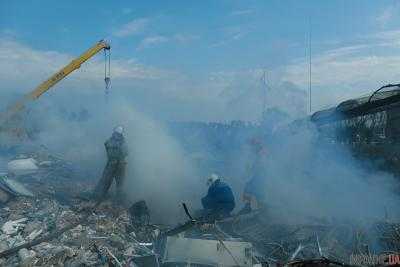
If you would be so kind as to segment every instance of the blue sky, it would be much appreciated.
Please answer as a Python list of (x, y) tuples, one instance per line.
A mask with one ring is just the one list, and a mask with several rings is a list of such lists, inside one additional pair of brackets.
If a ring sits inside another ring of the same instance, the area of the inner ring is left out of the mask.
[[(1, 40), (8, 42), (6, 48), (11, 49), (10, 41), (20, 49), (27, 49), (30, 53), (45, 56), (48, 51), (56, 52), (60, 59), (53, 60), (63, 66), (62, 56), (68, 58), (77, 55), (100, 39), (105, 38), (111, 42), (113, 63), (116, 68), (117, 84), (122, 88), (127, 79), (133, 79), (139, 75), (140, 85), (144, 88), (157, 86), (164, 87), (174, 84), (168, 91), (179, 91), (177, 87), (185, 87), (186, 92), (197, 94), (204, 98), (218, 97), (222, 94), (210, 96), (210, 87), (223, 93), (230, 89), (236, 97), (243, 95), (242, 88), (255, 87), (261, 70), (267, 70), (278, 89), (282, 81), (288, 81), (302, 90), (307, 90), (307, 69), (308, 37), (311, 17), (313, 72), (317, 100), (315, 109), (333, 104), (339, 100), (368, 92), (382, 83), (393, 82), (397, 74), (397, 69), (390, 68), (390, 75), (381, 67), (393, 64), (393, 59), (400, 55), (399, 47), (400, 5), (398, 1), (364, 1), (358, 0), (316, 1), (254, 1), (211, 0), (204, 1), (5, 1), (0, 3), (0, 20)], [(178, 99), (169, 96), (168, 102), (175, 100), (182, 104), (187, 96), (176, 93)], [(139, 93), (145, 102), (152, 97), (143, 92)], [(1, 59), (16, 65), (11, 56)], [(223, 105), (229, 105), (233, 99), (227, 99)], [(353, 70), (355, 79), (348, 73)], [(376, 75), (371, 78), (371, 71)], [(192, 105), (184, 103), (184, 107)], [(48, 72), (37, 73), (43, 75)]]
[[(192, 70), (222, 70), (228, 65), (232, 68), (269, 67), (287, 63), (291, 58), (302, 56), (305, 52), (310, 16), (311, 20), (315, 52), (330, 48), (330, 44), (351, 42), (363, 35), (381, 30), (381, 26), (375, 19), (389, 5), (394, 5), (396, 1), (225, 1), (209, 1), (32, 1), (4, 1), (0, 12), (2, 28), (15, 32), (19, 40), (37, 49), (52, 50), (73, 54), (79, 53), (95, 41), (107, 37), (113, 44), (113, 53), (116, 57), (127, 58), (136, 58), (145, 63), (168, 68), (188, 68)], [(141, 19), (143, 23), (138, 23), (137, 29), (114, 35), (125, 26)], [(138, 49), (146, 38), (154, 41), (143, 49)]]

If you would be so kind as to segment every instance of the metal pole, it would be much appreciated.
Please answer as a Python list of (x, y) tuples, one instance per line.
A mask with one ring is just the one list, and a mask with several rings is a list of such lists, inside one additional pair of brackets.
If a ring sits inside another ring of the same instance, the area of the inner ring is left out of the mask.
[(311, 53), (312, 55), (311, 44), (311, 36), (312, 38), (311, 31), (311, 16), (309, 19), (309, 112), (311, 115), (312, 107), (312, 60)]

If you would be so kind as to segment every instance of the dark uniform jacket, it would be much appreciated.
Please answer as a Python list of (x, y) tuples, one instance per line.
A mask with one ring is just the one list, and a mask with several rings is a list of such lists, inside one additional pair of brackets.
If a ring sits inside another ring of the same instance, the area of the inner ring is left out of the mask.
[(111, 161), (120, 162), (124, 162), (128, 152), (126, 145), (125, 140), (122, 134), (114, 133), (113, 134), (105, 143), (105, 146), (107, 154), (108, 160)]
[(220, 180), (216, 180), (209, 188), (206, 196), (202, 198), (202, 204), (204, 209), (212, 211), (218, 213), (229, 214), (235, 207), (235, 203), (234, 196), (231, 189), (229, 185)]

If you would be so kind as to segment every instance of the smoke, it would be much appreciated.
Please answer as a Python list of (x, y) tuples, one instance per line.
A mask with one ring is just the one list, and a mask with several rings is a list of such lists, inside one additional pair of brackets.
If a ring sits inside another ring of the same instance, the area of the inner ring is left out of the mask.
[(400, 203), (394, 189), (398, 183), (393, 175), (377, 170), (366, 162), (362, 162), (354, 158), (349, 149), (338, 143), (329, 143), (320, 138), (317, 129), (310, 123), (306, 123), (302, 127), (298, 127), (295, 132), (277, 131), (274, 138), (267, 140), (268, 154), (265, 160), (264, 176), (265, 186), (262, 191), (266, 203), (273, 218), (287, 222), (303, 222), (315, 219), (336, 220), (355, 222), (383, 219), (388, 211), (391, 218), (398, 218), (399, 214), (396, 208)]
[(184, 152), (177, 141), (168, 134), (162, 122), (134, 109), (127, 100), (120, 98), (111, 98), (107, 103), (102, 97), (90, 96), (90, 98), (83, 97), (77, 101), (71, 101), (63, 99), (46, 99), (32, 106), (28, 115), (29, 126), (34, 133), (35, 139), (31, 145), (33, 151), (45, 146), (51, 153), (83, 169), (89, 173), (94, 186), (101, 176), (107, 159), (104, 146), (104, 142), (110, 137), (115, 126), (122, 125), (125, 129), (125, 136), (129, 151), (125, 187), (127, 195), (131, 203), (140, 200), (145, 200), (150, 208), (153, 220), (158, 223), (176, 223), (181, 217), (181, 203), (185, 201), (195, 204), (199, 202), (201, 191), (193, 189), (199, 187), (200, 183), (206, 189), (203, 177), (198, 176), (196, 169), (188, 159), (184, 156)]
[[(256, 170), (251, 167), (257, 157), (263, 157), (255, 154), (249, 139), (256, 137), (265, 143), (266, 156), (262, 163), (261, 178), (255, 185), (258, 196), (267, 208), (268, 220), (283, 223), (307, 223), (321, 221), (337, 221), (357, 223), (366, 222), (372, 222), (383, 219), (388, 215), (392, 219), (397, 219), (400, 215), (396, 207), (400, 204), (398, 193), (398, 180), (394, 175), (377, 169), (371, 160), (355, 158), (350, 147), (335, 141), (323, 139), (316, 126), (306, 119), (291, 122), (284, 127), (281, 123), (286, 123), (288, 118), (278, 113), (271, 113), (267, 125), (261, 127), (229, 124), (201, 125), (193, 125), (192, 136), (187, 141), (194, 155), (200, 155), (208, 160), (208, 164), (202, 164), (204, 172), (217, 172), (231, 185), (236, 198), (237, 210), (242, 209), (241, 195)], [(189, 133), (190, 125), (183, 133)], [(219, 146), (214, 149), (213, 144)]]
[(0, 174), (2, 173), (6, 173), (7, 167), (7, 163), (6, 159), (5, 159), (1, 157), (0, 158)]
[(199, 176), (193, 164), (184, 156), (184, 152), (177, 141), (168, 135), (161, 123), (152, 120), (140, 114), (135, 113), (131, 113), (132, 117), (125, 122), (129, 133), (127, 140), (130, 147), (132, 156), (129, 160), (128, 174), (130, 178), (128, 181), (129, 195), (133, 200), (144, 199), (148, 203), (152, 212), (152, 216), (165, 223), (175, 223), (181, 212), (182, 208), (180, 204), (183, 202), (195, 203), (199, 201), (201, 192), (195, 189), (204, 184), (203, 180)]
[[(262, 73), (255, 71), (240, 75), (236, 72), (211, 75), (202, 81), (143, 66), (134, 62), (118, 60), (113, 85), (116, 89), (110, 93), (118, 96), (105, 103), (99, 92), (102, 68), (100, 61), (93, 60), (93, 72), (75, 73), (75, 78), (59, 84), (57, 90), (50, 91), (32, 106), (27, 125), (37, 132), (35, 144), (45, 146), (55, 154), (88, 170), (93, 181), (99, 180), (106, 161), (104, 142), (111, 134), (112, 129), (117, 125), (123, 125), (126, 129), (126, 137), (130, 151), (127, 178), (127, 191), (132, 201), (143, 199), (147, 201), (155, 219), (174, 220), (179, 217), (180, 203), (184, 201), (191, 203), (195, 209), (206, 190), (202, 177), (206, 173), (217, 172), (231, 184), (237, 197), (237, 203), (249, 176), (245, 165), (250, 161), (248, 147), (244, 144), (249, 132), (242, 134), (240, 128), (219, 129), (236, 137), (222, 143), (233, 147), (233, 152), (222, 151), (218, 158), (207, 150), (207, 144), (214, 143), (214, 135), (202, 135), (203, 140), (190, 140), (194, 145), (198, 144), (199, 154), (206, 158), (208, 166), (197, 166), (181, 145), (181, 139), (170, 136), (162, 122), (170, 120), (186, 120), (219, 121), (241, 119), (256, 122), (261, 116), (265, 88), (259, 82)], [(309, 127), (292, 134), (277, 130), (273, 138), (270, 132), (265, 133), (268, 153), (265, 165), (265, 186), (261, 190), (274, 218), (286, 221), (315, 217), (354, 220), (361, 218), (382, 217), (386, 210), (390, 210), (399, 202), (392, 189), (396, 181), (390, 174), (379, 172), (353, 158), (351, 152), (337, 144), (326, 144), (319, 139), (316, 129)], [(70, 55), (38, 51), (17, 42), (7, 42), (1, 41), (3, 65), (3, 87), (1, 101), (7, 102), (16, 95), (11, 89), (30, 88), (37, 84), (40, 77), (47, 76), (37, 71), (37, 65), (46, 67), (45, 74), (50, 73), (70, 60)], [(293, 84), (273, 81), (268, 89), (265, 101), (269, 108), (275, 108), (293, 118), (305, 115), (306, 93)], [(15, 69), (29, 70), (22, 82)], [(280, 118), (270, 118), (268, 125), (281, 125)], [(214, 159), (223, 160), (223, 167), (211, 163)], [(12, 54), (31, 55), (18, 57), (24, 60), (16, 60)], [(264, 131), (272, 131), (267, 126)]]
[[(256, 130), (243, 131), (239, 128), (223, 127), (211, 135), (203, 134), (200, 140), (195, 137), (189, 141), (206, 160), (207, 165), (197, 165), (183, 148), (180, 139), (170, 135), (163, 122), (142, 111), (138, 111), (128, 98), (111, 98), (107, 104), (102, 96), (91, 94), (81, 95), (74, 89), (71, 93), (57, 94), (41, 99), (32, 106), (29, 115), (28, 125), (39, 132), (34, 143), (49, 148), (51, 152), (89, 171), (94, 184), (101, 176), (106, 160), (104, 142), (111, 134), (113, 128), (117, 125), (123, 125), (126, 130), (126, 138), (130, 152), (128, 162), (126, 190), (131, 201), (146, 200), (151, 208), (153, 219), (158, 222), (173, 223), (182, 218), (180, 202), (188, 202), (194, 209), (199, 208), (200, 199), (207, 189), (204, 184), (203, 177), (206, 173), (217, 172), (231, 185), (235, 193), (238, 210), (241, 206), (240, 196), (250, 176), (246, 164), (250, 163), (247, 140)], [(386, 211), (393, 211), (390, 216), (398, 216), (394, 211), (399, 202), (392, 189), (396, 183), (395, 178), (389, 174), (377, 171), (353, 158), (350, 151), (336, 143), (328, 144), (319, 139), (317, 131), (313, 126), (297, 129), (296, 134), (280, 129), (271, 134), (271, 127), (261, 128), (267, 146), (268, 156), (265, 162), (265, 186), (260, 188), (271, 217), (282, 222), (305, 221), (315, 218), (338, 219), (353, 221), (363, 219), (382, 218)], [(227, 147), (232, 147), (231, 152), (223, 151), (216, 157), (208, 150), (216, 137), (226, 130), (232, 139), (220, 141)], [(278, 116), (270, 116), (268, 125), (282, 125)], [(269, 102), (276, 98), (280, 99), (278, 110), (285, 104), (280, 95), (269, 94)], [(300, 95), (299, 100), (304, 101), (304, 95), (293, 89), (294, 94), (283, 97), (287, 99)], [(286, 112), (295, 106), (290, 104)], [(221, 164), (212, 161), (223, 160)]]

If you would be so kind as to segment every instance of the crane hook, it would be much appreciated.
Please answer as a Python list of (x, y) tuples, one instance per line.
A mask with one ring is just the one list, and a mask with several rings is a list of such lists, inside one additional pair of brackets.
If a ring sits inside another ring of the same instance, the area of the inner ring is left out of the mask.
[[(109, 89), (111, 88), (111, 81), (110, 68), (111, 54), (109, 49), (105, 49), (104, 48), (105, 63), (104, 68), (104, 72), (105, 90), (105, 96), (107, 97), (109, 93)], [(108, 54), (107, 55), (107, 50), (108, 50)]]

